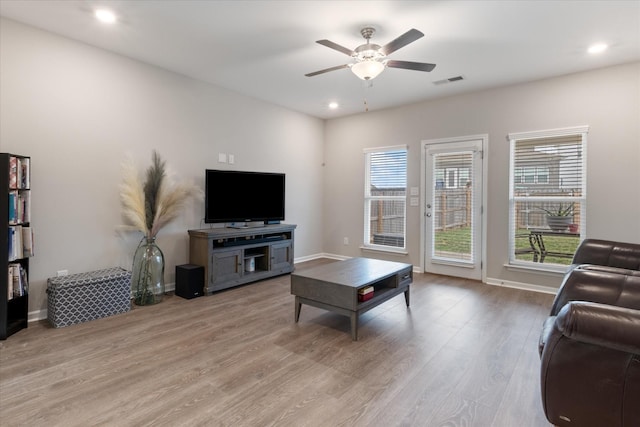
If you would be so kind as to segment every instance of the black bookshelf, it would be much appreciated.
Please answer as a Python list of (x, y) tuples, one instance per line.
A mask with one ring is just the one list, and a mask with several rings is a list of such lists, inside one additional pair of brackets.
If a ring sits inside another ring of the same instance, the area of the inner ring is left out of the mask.
[[(9, 283), (9, 272), (12, 264), (18, 271), (23, 270), (27, 281), (29, 276), (29, 257), (25, 257), (23, 252), (12, 260), (9, 246), (10, 230), (20, 230), (20, 227), (30, 227), (30, 212), (26, 213), (26, 218), (18, 218), (10, 222), (10, 203), (11, 193), (29, 198), (29, 202), (26, 210), (30, 211), (30, 157), (4, 153), (0, 153), (0, 242), (4, 242), (0, 247), (0, 265), (4, 265), (4, 269), (0, 270), (0, 339), (2, 340), (27, 327), (28, 319), (28, 282), (23, 284), (22, 295), (8, 294), (14, 285)], [(10, 180), (11, 158), (17, 159), (18, 163), (29, 162), (25, 172), (27, 176), (25, 182)]]

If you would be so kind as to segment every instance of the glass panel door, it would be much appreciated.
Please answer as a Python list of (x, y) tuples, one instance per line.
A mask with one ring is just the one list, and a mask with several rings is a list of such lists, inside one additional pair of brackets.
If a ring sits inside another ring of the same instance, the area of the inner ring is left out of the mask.
[(427, 144), (425, 150), (425, 271), (435, 273), (481, 280), (481, 250), (482, 228), (481, 213), (482, 191), (482, 140)]

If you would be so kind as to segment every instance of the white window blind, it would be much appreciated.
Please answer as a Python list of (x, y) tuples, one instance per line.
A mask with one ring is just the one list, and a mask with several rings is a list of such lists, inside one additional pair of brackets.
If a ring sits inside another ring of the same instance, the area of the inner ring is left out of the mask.
[(370, 246), (389, 247), (399, 249), (405, 248), (406, 198), (407, 168), (407, 152), (406, 147), (392, 147), (365, 151), (365, 215), (364, 246)]
[(566, 265), (570, 264), (573, 255), (586, 230), (586, 129), (583, 133), (563, 131), (555, 136), (551, 131), (541, 138), (511, 136), (510, 201), (510, 263), (528, 262)]
[(473, 253), (473, 226), (472, 215), (474, 211), (473, 201), (474, 201), (471, 177), (474, 176), (473, 163), (474, 153), (470, 151), (458, 151), (460, 152), (433, 154), (432, 161), (433, 181), (435, 185), (432, 203), (432, 221), (434, 236), (432, 248), (432, 259), (451, 260), (468, 263), (474, 263), (476, 254)]

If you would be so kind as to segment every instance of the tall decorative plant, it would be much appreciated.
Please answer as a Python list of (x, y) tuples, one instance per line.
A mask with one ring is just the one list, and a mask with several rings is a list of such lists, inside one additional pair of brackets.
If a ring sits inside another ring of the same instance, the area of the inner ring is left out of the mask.
[(135, 303), (139, 305), (153, 304), (161, 301), (164, 290), (164, 257), (161, 250), (154, 242), (159, 230), (177, 217), (190, 198), (202, 198), (203, 194), (200, 188), (191, 183), (185, 182), (175, 182), (169, 179), (166, 169), (166, 162), (162, 160), (155, 149), (152, 154), (152, 163), (145, 173), (145, 182), (143, 183), (133, 161), (130, 157), (123, 163), (123, 178), (120, 195), (124, 218), (130, 223), (132, 228), (144, 234), (134, 256), (132, 274), (132, 290)]

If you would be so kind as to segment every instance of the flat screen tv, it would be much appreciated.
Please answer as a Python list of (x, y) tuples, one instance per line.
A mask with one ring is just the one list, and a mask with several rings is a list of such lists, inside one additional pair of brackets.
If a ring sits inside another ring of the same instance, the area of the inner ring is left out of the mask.
[(279, 173), (254, 172), (206, 169), (205, 174), (205, 223), (230, 223), (263, 221), (265, 223), (276, 223), (285, 219), (285, 174)]

